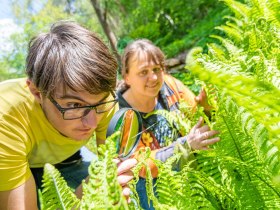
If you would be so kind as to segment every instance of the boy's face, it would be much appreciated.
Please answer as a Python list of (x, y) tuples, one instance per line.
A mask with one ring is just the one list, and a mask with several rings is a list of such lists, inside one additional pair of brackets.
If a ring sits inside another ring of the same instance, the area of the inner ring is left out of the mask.
[[(87, 115), (80, 118), (71, 120), (67, 120), (63, 119), (63, 115), (54, 103), (56, 102), (60, 108), (70, 108), (84, 106), (96, 105), (102, 102), (110, 101), (114, 99), (112, 95), (108, 93), (104, 93), (96, 95), (91, 94), (85, 91), (74, 91), (68, 88), (64, 93), (62, 86), (58, 88), (54, 96), (52, 96), (53, 102), (47, 97), (43, 97), (31, 81), (26, 81), (29, 87), (35, 98), (41, 105), (46, 117), (53, 127), (59, 131), (63, 135), (76, 140), (86, 140), (90, 138), (105, 113), (97, 114), (95, 110), (91, 109)], [(116, 103), (107, 103), (111, 106)]]
[[(51, 102), (49, 98), (44, 97), (41, 104), (44, 112), (46, 116), (49, 121), (53, 126), (55, 128), (63, 135), (71, 138), (77, 140), (85, 140), (90, 138), (93, 134), (93, 133), (101, 119), (104, 114), (97, 114), (95, 110), (92, 110), (84, 117), (72, 120), (67, 120), (63, 119), (63, 115), (62, 114), (55, 105)], [(78, 92), (72, 91), (74, 90), (68, 89), (64, 94), (62, 89), (57, 91), (53, 98), (62, 108), (69, 108), (73, 107), (82, 106), (95, 105), (101, 102), (104, 102), (113, 99), (109, 93), (104, 93), (96, 95), (93, 95), (85, 91)]]

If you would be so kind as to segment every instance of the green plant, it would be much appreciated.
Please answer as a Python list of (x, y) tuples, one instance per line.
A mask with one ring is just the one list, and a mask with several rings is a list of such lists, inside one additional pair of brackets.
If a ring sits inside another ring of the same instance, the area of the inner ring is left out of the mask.
[[(280, 35), (279, 25), (280, 21), (279, 14), (280, 3), (276, 0), (248, 0), (246, 4), (231, 0), (224, 0), (236, 16), (227, 18), (228, 22), (223, 26), (217, 27), (227, 36), (212, 35), (219, 42), (208, 44), (207, 54), (200, 48), (196, 48), (191, 51), (187, 59), (187, 68), (194, 75), (206, 84), (211, 83), (214, 87), (214, 94), (210, 89), (206, 90), (209, 95), (210, 101), (215, 110), (210, 127), (219, 130), (221, 141), (212, 146), (212, 150), (204, 151), (193, 151), (196, 160), (182, 163), (180, 171), (173, 170), (176, 165), (180, 164), (185, 151), (179, 148), (178, 152), (165, 163), (154, 160), (158, 167), (159, 171), (156, 187), (157, 196), (154, 196), (150, 173), (147, 169), (147, 182), (148, 196), (153, 202), (156, 209), (280, 209), (280, 196), (279, 183), (275, 182), (279, 176), (280, 170), (279, 158), (280, 138), (280, 105), (279, 101), (280, 91), (279, 83), (280, 79), (279, 69), (280, 65)], [(111, 166), (111, 162), (108, 158), (115, 157), (113, 144), (108, 142), (103, 149), (103, 158), (98, 159), (103, 163), (94, 162), (90, 170), (94, 170), (94, 164), (101, 164), (107, 169), (106, 163)], [(141, 167), (147, 167), (146, 161), (149, 156), (149, 150), (147, 149), (142, 160), (135, 168), (136, 180), (131, 184), (131, 189), (135, 192), (135, 183), (137, 179), (137, 174)], [(184, 126), (184, 118), (180, 120), (174, 116), (158, 112), (168, 118), (169, 122)], [(86, 191), (86, 196), (91, 196), (90, 192), (100, 189), (101, 185), (90, 185), (91, 191)], [(111, 174), (110, 179), (117, 190), (116, 174)], [(138, 209), (137, 205), (131, 204), (129, 209)], [(104, 187), (108, 192), (111, 188), (105, 182)], [(113, 199), (123, 199), (120, 194)], [(102, 194), (107, 198), (108, 194)], [(92, 198), (103, 200), (102, 198)]]
[(129, 209), (125, 199), (122, 195), (122, 190), (117, 180), (117, 167), (113, 160), (117, 155), (116, 152), (116, 139), (121, 133), (116, 133), (109, 138), (108, 138), (105, 145), (100, 146), (98, 159), (93, 160), (89, 168), (89, 179), (87, 183), (83, 182), (83, 198), (80, 200), (74, 195), (72, 191), (67, 185), (65, 181), (58, 171), (58, 170), (49, 164), (46, 164), (44, 168), (44, 175), (42, 197), (43, 204), (42, 209), (77, 209), (78, 207), (81, 209)]

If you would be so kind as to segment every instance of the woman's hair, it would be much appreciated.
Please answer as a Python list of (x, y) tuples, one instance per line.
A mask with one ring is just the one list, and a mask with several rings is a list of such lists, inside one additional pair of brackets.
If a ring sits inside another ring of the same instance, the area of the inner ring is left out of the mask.
[(105, 92), (109, 92), (115, 89), (116, 83), (117, 61), (108, 48), (97, 35), (74, 22), (66, 21), (61, 21), (53, 25), (48, 33), (39, 34), (30, 41), (28, 55), (26, 61), (26, 72), (29, 78), (45, 96), (53, 95), (57, 87), (63, 86), (64, 91), (69, 88), (75, 91), (86, 91), (92, 94), (99, 94)]
[[(140, 61), (139, 62), (143, 61), (143, 57), (144, 58), (146, 62), (155, 64), (156, 65), (160, 65), (164, 70), (164, 65), (165, 57), (163, 53), (160, 49), (160, 48), (154, 45), (150, 40), (146, 39), (138, 39), (128, 44), (124, 51), (122, 58), (122, 65), (121, 72), (123, 79), (128, 72), (129, 74), (129, 70), (131, 62), (131, 61), (136, 60)], [(127, 86), (127, 84), (123, 84), (120, 86)]]

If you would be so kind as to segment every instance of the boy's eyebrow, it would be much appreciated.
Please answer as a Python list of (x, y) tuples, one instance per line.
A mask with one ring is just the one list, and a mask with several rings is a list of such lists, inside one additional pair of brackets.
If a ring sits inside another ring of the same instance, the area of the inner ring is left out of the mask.
[[(57, 96), (58, 99), (75, 99), (81, 101), (88, 104), (91, 104), (89, 103), (83, 99), (78, 96), (69, 94), (66, 94), (62, 96)], [(109, 93), (105, 95), (101, 100), (96, 103), (96, 104), (104, 101), (110, 94), (111, 93)]]

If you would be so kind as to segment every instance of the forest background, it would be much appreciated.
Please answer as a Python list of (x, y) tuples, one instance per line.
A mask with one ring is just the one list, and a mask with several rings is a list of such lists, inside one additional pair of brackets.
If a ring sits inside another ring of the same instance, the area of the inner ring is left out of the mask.
[[(17, 1), (13, 0), (6, 3), (12, 8), (13, 19), (18, 27), (17, 32), (12, 34), (8, 39), (0, 41), (6, 43), (0, 43), (2, 46), (10, 42), (9, 48), (0, 52), (0, 81), (12, 78), (21, 77), (25, 76), (25, 59), (27, 52), (28, 41), (39, 32), (46, 31), (50, 28), (50, 25), (56, 21), (64, 19), (77, 21), (100, 35), (103, 40), (110, 46), (119, 60), (123, 49), (129, 41), (139, 38), (148, 38), (161, 48), (164, 52), (167, 58), (179, 57), (175, 61), (171, 59), (169, 65), (173, 66), (176, 65), (181, 69), (185, 61), (185, 55), (191, 47), (200, 46), (205, 47), (206, 43), (210, 41), (209, 35), (214, 33), (214, 27), (222, 24), (224, 20), (223, 17), (231, 12), (222, 2), (214, 0), (199, 0), (195, 1), (185, 0), (176, 0), (172, 1), (164, 0), (100, 0), (43, 0), (39, 1), (29, 0), (25, 0)], [(192, 81), (190, 77), (181, 77), (181, 79), (192, 86)], [(193, 91), (198, 92), (197, 87), (193, 85)], [(1, 29), (4, 33), (6, 29)], [(175, 68), (175, 72), (179, 69)]]
[[(180, 69), (170, 70), (196, 93), (200, 90), (194, 81), (206, 88), (210, 103), (213, 107), (211, 122), (207, 122), (211, 128), (220, 131), (221, 141), (214, 145), (211, 151), (194, 151), (197, 167), (193, 169), (190, 162), (183, 162), (184, 153), (180, 152), (165, 163), (156, 162), (159, 169), (157, 185), (157, 196), (154, 196), (150, 171), (146, 169), (147, 185), (147, 195), (153, 202), (156, 209), (280, 209), (280, 49), (280, 0), (224, 0), (220, 1), (204, 0), (191, 1), (143, 0), (105, 0), (101, 1), (91, 0), (68, 1), (46, 0), (41, 2), (30, 0), (11, 1), (16, 23), (21, 28), (19, 33), (13, 35), (10, 40), (14, 47), (4, 53), (1, 47), (0, 64), (0, 80), (24, 76), (25, 59), (28, 40), (40, 31), (48, 30), (52, 23), (61, 19), (70, 19), (75, 20), (98, 33), (107, 44), (111, 47), (118, 59), (126, 43), (137, 38), (148, 38), (160, 47), (166, 55), (168, 62), (178, 60)], [(112, 160), (116, 155), (116, 140), (107, 139), (106, 144), (101, 146), (98, 158), (93, 160), (89, 169), (90, 178), (88, 184), (84, 184), (85, 191), (82, 200), (77, 199), (60, 177), (58, 172), (50, 166), (45, 165), (45, 188), (42, 193), (43, 209), (71, 209), (79, 206), (83, 209), (128, 209), (116, 177), (116, 167)], [(196, 121), (198, 116), (190, 116), (181, 108), (183, 116), (167, 116), (174, 129), (182, 129), (183, 133), (187, 134), (192, 125)], [(147, 166), (146, 161), (149, 154), (148, 149), (145, 157), (135, 168), (135, 178), (142, 166)], [(172, 170), (172, 164), (178, 160), (183, 163), (179, 172)], [(130, 189), (135, 189), (137, 178)], [(198, 114), (204, 113), (198, 108)], [(128, 208), (136, 209), (137, 205)]]

